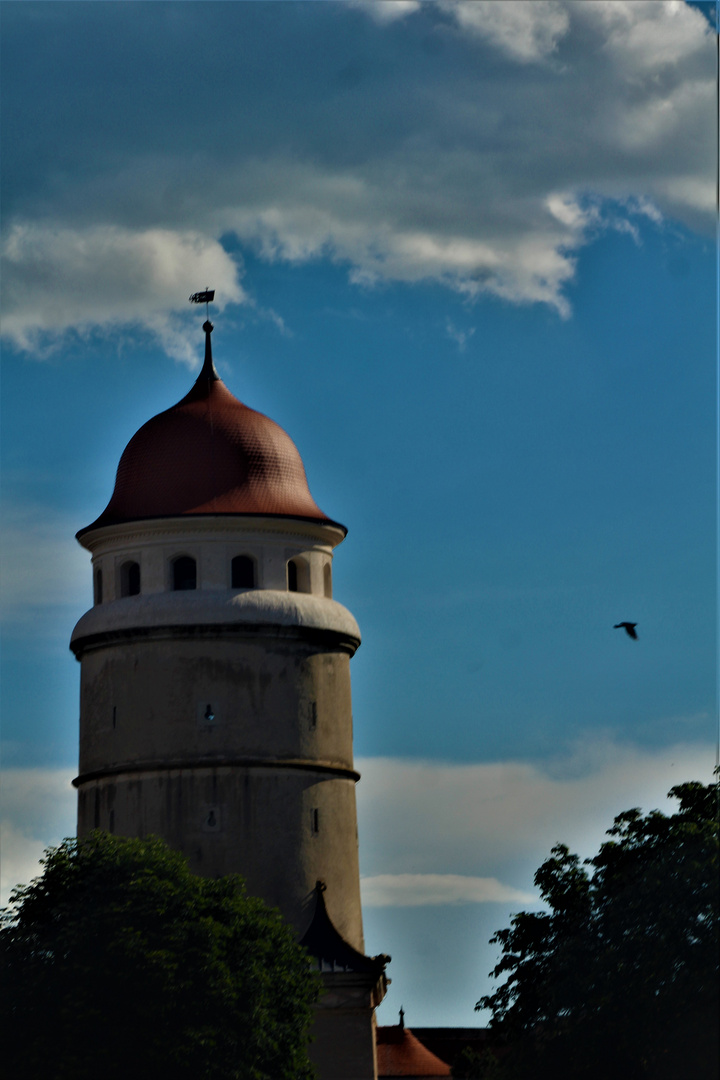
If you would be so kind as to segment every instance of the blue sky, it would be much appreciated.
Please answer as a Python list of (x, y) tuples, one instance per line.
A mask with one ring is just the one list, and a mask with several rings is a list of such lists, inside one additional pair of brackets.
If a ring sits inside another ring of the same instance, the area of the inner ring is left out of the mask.
[[(72, 537), (106, 505), (122, 448), (141, 423), (185, 394), (201, 353), (201, 318), (186, 297), (207, 284), (216, 287), (214, 352), (232, 393), (279, 422), (299, 446), (317, 504), (350, 531), (334, 562), (335, 594), (357, 616), (365, 640), (352, 665), (356, 747), (364, 776), (358, 788), (368, 949), (392, 953), (392, 988), (378, 1018), (389, 1024), (403, 1003), (410, 1026), (478, 1023), (474, 1008), (495, 958), (487, 938), (534, 895), (532, 873), (559, 839), (590, 855), (615, 813), (632, 805), (657, 806), (672, 783), (711, 775), (716, 734), (716, 303), (714, 193), (715, 51), (711, 4), (632, 0), (347, 3), (3, 3), (3, 738), (6, 887), (32, 874), (42, 846), (74, 830), (71, 778), (76, 757), (78, 669), (66, 646), (73, 624), (91, 602), (88, 558)], [(622, 618), (638, 622), (638, 643), (611, 627)]]

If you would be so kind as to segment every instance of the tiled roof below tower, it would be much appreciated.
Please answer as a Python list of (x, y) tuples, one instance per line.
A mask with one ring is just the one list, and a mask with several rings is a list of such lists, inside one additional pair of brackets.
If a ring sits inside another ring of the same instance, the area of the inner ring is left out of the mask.
[(408, 1080), (419, 1078), (426, 1080), (451, 1076), (451, 1067), (429, 1051), (415, 1036), (412, 1032), (401, 1024), (396, 1026), (379, 1026), (376, 1030), (376, 1036), (378, 1071), (378, 1080), (393, 1077), (402, 1077)]

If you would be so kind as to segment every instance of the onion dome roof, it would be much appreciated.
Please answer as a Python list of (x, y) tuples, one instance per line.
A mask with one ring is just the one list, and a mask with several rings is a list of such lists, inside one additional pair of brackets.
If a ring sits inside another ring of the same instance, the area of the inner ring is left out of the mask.
[(437, 1078), (451, 1076), (451, 1068), (424, 1046), (412, 1032), (401, 1024), (397, 1026), (377, 1026), (376, 1033), (378, 1076), (379, 1080), (386, 1077)]
[(225, 514), (285, 516), (331, 523), (311, 497), (301, 456), (289, 436), (274, 421), (236, 400), (220, 379), (213, 364), (210, 337), (213, 326), (207, 321), (203, 327), (206, 333), (205, 362), (195, 383), (183, 400), (146, 422), (127, 444), (119, 463), (113, 495), (103, 513), (90, 525), (79, 531), (78, 536), (98, 527), (149, 518)]

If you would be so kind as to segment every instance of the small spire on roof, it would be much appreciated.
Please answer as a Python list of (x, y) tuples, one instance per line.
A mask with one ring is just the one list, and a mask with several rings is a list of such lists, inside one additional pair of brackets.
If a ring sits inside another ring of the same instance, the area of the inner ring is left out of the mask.
[(208, 382), (213, 382), (219, 380), (219, 376), (215, 368), (212, 355), (211, 334), (214, 328), (212, 323), (207, 320), (203, 325), (203, 329), (205, 333), (205, 353), (203, 366), (197, 380), (205, 380)]
[(401, 1029), (404, 1029), (404, 1021), (405, 1011), (401, 1005), (399, 1012), (399, 1017), (400, 1021), (399, 1025)]
[(204, 378), (211, 382), (220, 379), (213, 365), (211, 341), (210, 336), (214, 328), (213, 325), (209, 320), (209, 303), (214, 301), (215, 290), (212, 290), (207, 287), (204, 291), (192, 294), (189, 298), (190, 303), (206, 303), (206, 319), (202, 328), (206, 334), (205, 343), (205, 352), (204, 363), (199, 378)]

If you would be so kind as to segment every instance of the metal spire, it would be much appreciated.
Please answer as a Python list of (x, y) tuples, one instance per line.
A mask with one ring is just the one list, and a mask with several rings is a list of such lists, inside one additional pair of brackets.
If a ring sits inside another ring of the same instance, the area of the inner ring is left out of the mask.
[(220, 379), (214, 367), (212, 355), (211, 337), (210, 336), (214, 328), (212, 323), (209, 320), (209, 303), (214, 300), (215, 290), (210, 290), (207, 286), (204, 291), (192, 294), (189, 298), (190, 303), (206, 303), (206, 319), (202, 328), (205, 333), (205, 353), (203, 366), (199, 378), (204, 378), (210, 381), (214, 381)]

